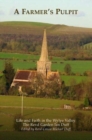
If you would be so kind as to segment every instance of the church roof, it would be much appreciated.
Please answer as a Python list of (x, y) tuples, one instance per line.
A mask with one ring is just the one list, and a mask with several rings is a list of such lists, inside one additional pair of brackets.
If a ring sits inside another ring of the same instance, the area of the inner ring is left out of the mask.
[(21, 70), (17, 71), (17, 72), (14, 79), (15, 79), (28, 80), (29, 77), (31, 72), (30, 70)]
[(16, 73), (15, 77), (14, 78), (11, 86), (17, 85), (20, 86), (26, 85), (30, 85), (30, 83), (35, 77), (37, 73), (37, 71), (27, 70), (18, 70)]
[(15, 85), (22, 86), (26, 86), (30, 85), (30, 82), (28, 80), (27, 82), (23, 81), (14, 81), (13, 84)]

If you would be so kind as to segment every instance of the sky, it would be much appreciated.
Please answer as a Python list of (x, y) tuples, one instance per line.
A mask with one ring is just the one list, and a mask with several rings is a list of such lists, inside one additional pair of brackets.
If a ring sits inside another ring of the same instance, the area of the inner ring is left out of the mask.
[[(63, 24), (71, 26), (83, 27), (92, 28), (92, 0), (0, 0), (0, 22), (7, 21), (21, 21), (36, 22), (40, 22), (56, 24)], [(78, 10), (77, 13), (78, 14), (61, 14), (61, 10), (62, 11), (65, 10), (69, 13), (69, 10)], [(35, 9), (36, 11), (41, 10), (43, 10), (42, 13), (44, 13), (44, 9), (45, 10), (47, 10), (47, 14), (37, 14), (35, 13)], [(34, 11), (32, 12), (36, 14), (30, 14), (26, 14), (27, 10), (30, 13), (31, 9), (32, 10)], [(57, 15), (56, 13), (56, 9), (60, 9), (60, 10)], [(25, 10), (24, 14), (22, 14), (22, 11), (24, 8)], [(16, 9), (18, 10), (18, 13), (15, 13)], [(53, 14), (50, 13), (50, 11), (53, 11)]]

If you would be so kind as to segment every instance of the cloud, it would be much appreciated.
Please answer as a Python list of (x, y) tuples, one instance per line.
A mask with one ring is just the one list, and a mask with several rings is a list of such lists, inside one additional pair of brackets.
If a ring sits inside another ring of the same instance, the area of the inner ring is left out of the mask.
[(5, 14), (1, 9), (0, 11), (0, 15), (5, 15)]
[[(15, 8), (17, 7), (12, 7), (9, 12), (9, 15), (14, 15), (15, 11), (16, 11), (16, 9), (18, 10), (20, 16), (21, 12), (21, 10), (20, 9)], [(17, 14), (15, 14), (15, 15), (19, 15)]]
[(16, 8), (14, 7), (12, 7), (9, 11), (9, 15), (14, 15), (14, 12)]
[(82, 11), (78, 11), (77, 17), (85, 17), (87, 15)]
[(87, 3), (92, 2), (92, 0), (82, 0), (82, 1)]
[(87, 15), (82, 11), (78, 11), (77, 14), (70, 14), (70, 16), (75, 17), (85, 17)]

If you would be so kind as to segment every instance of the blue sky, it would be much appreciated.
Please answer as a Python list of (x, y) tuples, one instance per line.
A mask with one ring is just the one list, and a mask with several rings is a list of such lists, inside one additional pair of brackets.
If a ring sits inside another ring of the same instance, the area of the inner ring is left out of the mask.
[[(92, 28), (92, 0), (0, 0), (0, 22), (5, 21), (29, 21), (50, 23), (57, 24), (63, 24), (72, 26), (85, 27)], [(49, 13), (46, 15), (31, 15), (25, 14), (23, 15), (21, 11), (24, 7), (26, 10), (49, 10), (47, 9), (53, 10), (54, 13), (51, 16)], [(76, 15), (63, 15), (59, 13), (57, 16), (55, 12), (57, 8), (61, 9), (62, 10), (78, 10), (78, 14)], [(14, 14), (16, 8), (17, 9), (18, 9), (20, 14), (19, 15), (15, 14), (17, 15)]]

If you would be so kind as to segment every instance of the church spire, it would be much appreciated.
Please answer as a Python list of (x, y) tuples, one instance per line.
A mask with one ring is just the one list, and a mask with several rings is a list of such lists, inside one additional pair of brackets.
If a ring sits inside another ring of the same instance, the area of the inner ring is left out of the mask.
[(41, 54), (39, 61), (37, 61), (37, 72), (38, 72), (42, 73), (46, 78), (47, 76), (47, 74), (50, 70), (51, 72), (51, 63), (48, 58), (48, 54), (47, 43), (46, 30), (45, 28), (44, 32), (42, 45)]
[(47, 29), (44, 29), (44, 33), (43, 38), (42, 47), (40, 59), (39, 61), (48, 61), (48, 54), (47, 43), (46, 30)]

